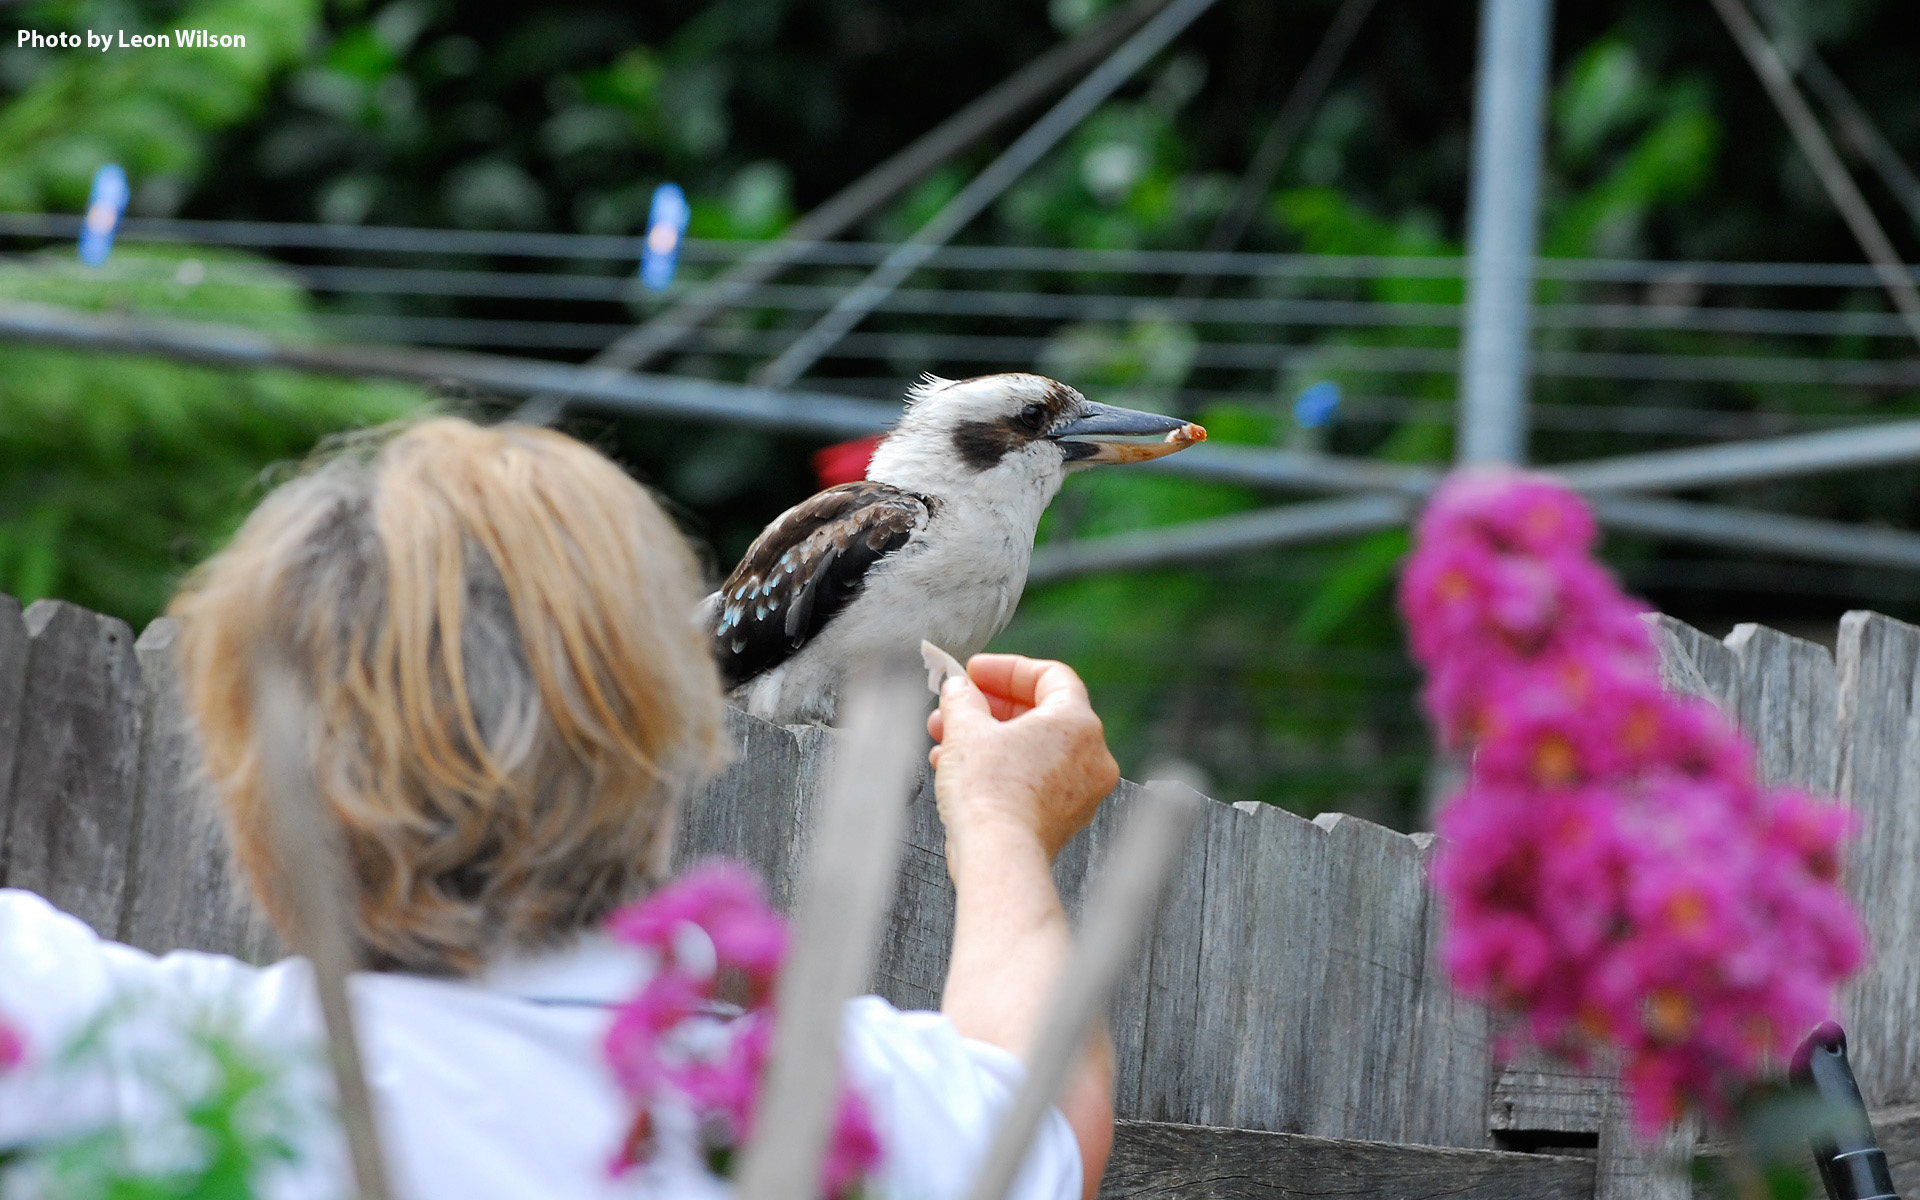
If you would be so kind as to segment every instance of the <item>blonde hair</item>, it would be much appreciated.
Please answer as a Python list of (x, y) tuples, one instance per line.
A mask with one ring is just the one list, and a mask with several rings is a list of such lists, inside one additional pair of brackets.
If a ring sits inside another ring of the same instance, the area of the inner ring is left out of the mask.
[(717, 672), (693, 618), (699, 576), (687, 545), (648, 494), (600, 454), (560, 434), (518, 424), (488, 428), (441, 417), (338, 451), (267, 497), (224, 550), (201, 567), (174, 602), (182, 683), (239, 866), (283, 934), (291, 931), (268, 828), (251, 692), (253, 666), (266, 655), (290, 662), (309, 699), (319, 792), (341, 829), (354, 881), (356, 934), (370, 967), (468, 975), (503, 953), (556, 947), (665, 878), (680, 798), (722, 761), (722, 699)]

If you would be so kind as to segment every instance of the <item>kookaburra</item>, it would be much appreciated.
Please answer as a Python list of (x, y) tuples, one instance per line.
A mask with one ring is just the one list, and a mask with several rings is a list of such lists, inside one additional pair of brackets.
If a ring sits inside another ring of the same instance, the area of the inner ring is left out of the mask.
[[(855, 664), (870, 657), (913, 655), (924, 638), (963, 658), (982, 649), (1011, 619), (1024, 588), (1037, 525), (1070, 471), (1100, 463), (1139, 461), (1172, 453), (1206, 437), (1204, 430), (1179, 419), (1091, 402), (1072, 387), (1035, 374), (1009, 373), (956, 381), (927, 377), (910, 389), (905, 414), (872, 455), (865, 481), (830, 487), (785, 512), (764, 530), (723, 585), (702, 606), (721, 671), (736, 703), (758, 717), (783, 724), (832, 722), (844, 674)], [(1158, 438), (1146, 444), (1118, 439)]]

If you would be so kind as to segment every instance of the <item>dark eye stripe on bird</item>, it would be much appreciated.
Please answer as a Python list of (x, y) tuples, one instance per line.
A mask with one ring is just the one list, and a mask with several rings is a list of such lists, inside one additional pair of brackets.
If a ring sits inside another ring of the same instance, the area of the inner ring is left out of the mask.
[(1072, 409), (1078, 399), (1077, 393), (1057, 382), (1049, 381), (1053, 385), (1012, 415), (994, 419), (964, 422), (953, 428), (952, 439), (954, 450), (968, 467), (980, 471), (989, 470), (1013, 450), (1042, 438), (1055, 422)]
[(829, 488), (792, 509), (758, 538), (720, 590), (722, 606), (713, 646), (727, 687), (735, 687), (787, 660), (863, 590), (868, 570), (902, 547), (924, 526), (938, 502), (887, 484), (864, 481)]

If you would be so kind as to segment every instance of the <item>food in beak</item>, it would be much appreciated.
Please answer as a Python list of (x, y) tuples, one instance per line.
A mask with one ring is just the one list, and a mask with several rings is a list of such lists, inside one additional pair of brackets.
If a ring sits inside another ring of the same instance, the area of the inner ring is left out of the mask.
[(1115, 463), (1136, 463), (1161, 458), (1175, 453), (1207, 439), (1205, 428), (1195, 423), (1187, 423), (1168, 433), (1161, 442), (1141, 442), (1089, 441), (1095, 448), (1094, 452), (1079, 459), (1084, 462)]

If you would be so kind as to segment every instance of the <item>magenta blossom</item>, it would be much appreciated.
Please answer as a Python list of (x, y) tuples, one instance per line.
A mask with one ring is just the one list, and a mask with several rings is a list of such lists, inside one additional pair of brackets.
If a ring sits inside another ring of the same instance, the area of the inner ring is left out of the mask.
[[(763, 886), (751, 871), (735, 862), (715, 861), (700, 865), (646, 899), (616, 912), (607, 925), (612, 936), (647, 951), (658, 965), (640, 994), (619, 1008), (605, 1038), (604, 1051), (615, 1077), (635, 1108), (634, 1122), (612, 1168), (622, 1173), (651, 1157), (654, 1110), (663, 1103), (680, 1105), (693, 1114), (704, 1157), (711, 1164), (729, 1163), (753, 1133), (758, 1093), (769, 1060), (774, 1019), (774, 991), (788, 941), (784, 920), (768, 906)], [(842, 1087), (822, 1175), (829, 1200), (852, 1196), (877, 1166), (883, 1154), (867, 1105), (855, 1090)]]
[(25, 1057), (25, 1041), (18, 1032), (4, 1017), (0, 1017), (0, 1074), (19, 1066)]
[(1862, 924), (1838, 884), (1841, 849), (1852, 823), (1846, 810), (1791, 789), (1759, 785), (1751, 747), (1711, 704), (1665, 694), (1642, 611), (1589, 556), (1595, 525), (1578, 497), (1552, 481), (1514, 471), (1456, 475), (1438, 490), (1423, 516), (1400, 589), (1414, 655), (1428, 673), (1423, 698), (1443, 746), (1473, 755), (1469, 783), (1438, 815), (1443, 843), (1433, 869), (1447, 919), (1442, 953), (1456, 986), (1516, 1018), (1516, 1036), (1581, 1064), (1598, 1057), (1618, 1063), (1641, 1130), (1655, 1131), (1693, 1104), (1718, 1118), (1741, 1087), (1783, 1060), (1806, 1031), (1831, 1015), (1837, 985), (1863, 961)]

